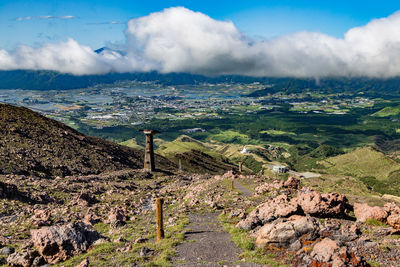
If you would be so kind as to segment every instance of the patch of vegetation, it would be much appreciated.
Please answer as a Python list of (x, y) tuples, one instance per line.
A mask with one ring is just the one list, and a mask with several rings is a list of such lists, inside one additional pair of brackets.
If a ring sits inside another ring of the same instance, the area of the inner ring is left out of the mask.
[(378, 220), (371, 218), (369, 219), (367, 219), (365, 223), (366, 225), (375, 226), (386, 227), (386, 224)]
[(228, 131), (223, 131), (217, 134), (211, 136), (212, 139), (223, 143), (229, 143), (246, 145), (249, 144), (253, 144), (257, 143), (253, 140), (251, 140), (249, 136), (245, 134), (242, 134), (236, 131), (230, 130), (226, 130)]
[(283, 131), (279, 130), (275, 130), (271, 129), (272, 130), (264, 130), (260, 132), (262, 134), (267, 133), (265, 134), (272, 135), (296, 135), (296, 133)]
[(230, 233), (232, 240), (236, 245), (244, 251), (242, 255), (246, 261), (275, 267), (282, 266), (288, 266), (282, 264), (282, 263), (273, 259), (270, 254), (266, 254), (264, 250), (256, 247), (255, 243), (253, 238), (249, 237), (249, 232), (245, 230), (234, 227), (234, 221), (228, 219), (227, 215), (221, 214), (218, 219), (222, 222), (225, 231)]
[(282, 156), (279, 160), (288, 164), (289, 168), (293, 169), (297, 171), (307, 171), (315, 169), (320, 169), (318, 170), (325, 169), (323, 165), (319, 164), (319, 160), (320, 161), (328, 157), (337, 155), (343, 153), (343, 151), (337, 148), (327, 144), (323, 144), (314, 148), (309, 145), (304, 144), (300, 145), (295, 145), (289, 148), (288, 151), (290, 153), (290, 157), (286, 158)]
[(390, 107), (386, 107), (371, 115), (377, 117), (381, 117), (398, 116), (400, 113), (400, 106), (396, 106), (394, 107), (388, 106)]
[[(154, 234), (151, 234), (146, 237), (149, 241), (142, 243), (133, 244), (130, 250), (126, 252), (120, 251), (117, 250), (123, 248), (123, 243), (106, 242), (95, 246), (88, 253), (75, 256), (68, 260), (54, 266), (61, 266), (70, 267), (75, 266), (86, 258), (89, 258), (90, 264), (94, 266), (130, 266), (134, 263), (146, 266), (172, 266), (171, 258), (175, 255), (175, 251), (174, 247), (179, 244), (184, 240), (184, 227), (190, 222), (186, 216), (181, 216), (176, 225), (167, 227), (165, 229), (165, 238), (158, 243), (154, 243)], [(130, 229), (133, 235), (132, 237), (137, 238), (138, 230), (144, 231), (139, 228), (141, 226), (149, 228), (153, 226), (135, 222), (124, 227), (130, 228), (125, 230), (124, 238), (130, 239), (128, 232)], [(142, 257), (138, 253), (144, 246), (154, 251), (153, 255)], [(96, 230), (104, 233), (108, 232), (109, 226), (104, 224), (100, 223), (95, 225)]]
[(258, 173), (262, 170), (263, 166), (263, 163), (259, 161), (257, 161), (252, 155), (248, 155), (241, 159), (243, 163), (247, 168), (251, 169), (254, 173)]
[(143, 148), (143, 147), (139, 145), (136, 141), (136, 138), (132, 138), (130, 139), (120, 143), (122, 145), (130, 147), (136, 149), (142, 150)]
[(362, 177), (360, 179), (367, 187), (373, 191), (383, 194), (387, 194), (391, 195), (400, 196), (400, 171), (395, 171), (391, 173), (390, 173), (387, 179), (383, 180), (379, 180), (374, 177), (370, 176)]
[(376, 179), (381, 181), (386, 180), (391, 173), (400, 169), (400, 164), (393, 160), (387, 157), (382, 153), (377, 151), (370, 147), (363, 147), (365, 148), (360, 148), (348, 153), (334, 157), (328, 158), (320, 163), (325, 166), (327, 172), (334, 174), (349, 175), (360, 178), (365, 177), (375, 177)]

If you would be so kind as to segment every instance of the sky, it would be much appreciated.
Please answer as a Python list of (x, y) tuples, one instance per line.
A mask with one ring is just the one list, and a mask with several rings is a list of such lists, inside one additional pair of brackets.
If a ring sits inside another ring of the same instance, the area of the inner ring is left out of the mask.
[[(398, 1), (357, 1), (276, 0), (224, 1), (195, 0), (177, 1), (116, 1), (36, 0), (32, 1), (0, 0), (0, 69), (47, 69), (76, 74), (98, 74), (110, 72), (143, 71), (156, 70), (162, 72), (178, 71), (209, 75), (216, 74), (237, 74), (257, 76), (294, 76), (298, 77), (341, 76), (362, 76), (385, 77), (398, 76), (400, 72), (400, 50), (400, 14), (396, 13), (400, 8)], [(107, 51), (97, 55), (92, 51), (105, 46), (122, 52)]]

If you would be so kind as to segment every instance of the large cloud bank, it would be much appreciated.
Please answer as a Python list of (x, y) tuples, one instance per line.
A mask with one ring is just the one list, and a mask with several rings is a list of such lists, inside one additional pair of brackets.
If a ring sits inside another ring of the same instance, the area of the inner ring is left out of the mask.
[(52, 70), (80, 75), (87, 74), (99, 74), (111, 72), (128, 72), (156, 70), (163, 73), (174, 72), (187, 72), (208, 75), (235, 74), (257, 76), (283, 76), (306, 77), (348, 76), (391, 77), (400, 75), (400, 11), (388, 17), (374, 20), (364, 26), (350, 29), (343, 38), (335, 38), (321, 33), (303, 32), (282, 36), (271, 40), (255, 41), (238, 30), (232, 22), (215, 20), (204, 14), (181, 7), (167, 9), (142, 17), (133, 19), (128, 22), (126, 33), (126, 51), (120, 53), (110, 50), (105, 50), (99, 54), (93, 52), (92, 48), (82, 45), (71, 39), (59, 44), (46, 44), (37, 48), (21, 46), (12, 51), (0, 50), (0, 70), (26, 69), (39, 70), (39, 69)]

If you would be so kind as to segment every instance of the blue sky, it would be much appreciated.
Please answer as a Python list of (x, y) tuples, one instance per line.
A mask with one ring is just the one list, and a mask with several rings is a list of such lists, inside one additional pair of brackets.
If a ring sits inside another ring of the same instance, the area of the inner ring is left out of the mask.
[[(86, 1), (69, 1), (55, 0), (51, 1), (37, 0), (32, 1), (6, 0), (0, 0), (0, 49), (12, 50), (19, 45), (37, 46), (44, 43), (65, 41), (69, 36), (83, 45), (88, 45), (94, 49), (113, 43), (125, 43), (124, 31), (128, 20), (136, 17), (145, 16), (152, 12), (160, 11), (165, 8), (177, 6), (183, 6), (194, 11), (199, 11), (217, 20), (231, 20), (239, 30), (254, 38), (261, 37), (270, 38), (299, 31), (312, 31), (324, 33), (336, 37), (342, 37), (345, 32), (352, 27), (364, 25), (375, 18), (386, 17), (400, 9), (400, 3), (396, 1), (376, 1), (366, 0), (346, 1), (338, 0), (334, 1), (310, 0), (277, 0), (261, 1), (257, 0), (241, 1), (211, 1), (207, 0), (197, 1), (193, 0), (179, 1), (157, 1), (153, 0), (139, 1), (114, 1), (110, 0)], [(56, 16), (52, 18), (41, 18), (41, 16)], [(61, 16), (73, 16), (73, 18), (61, 18)]]

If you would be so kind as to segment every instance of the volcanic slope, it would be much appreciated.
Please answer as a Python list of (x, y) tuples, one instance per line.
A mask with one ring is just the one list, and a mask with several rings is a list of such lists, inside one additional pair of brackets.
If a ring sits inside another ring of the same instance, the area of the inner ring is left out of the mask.
[[(45, 117), (29, 109), (0, 103), (0, 174), (13, 174), (36, 175), (42, 177), (95, 174), (129, 168), (136, 169), (143, 168), (143, 152), (138, 150), (93, 137), (84, 135), (57, 121)], [(156, 166), (163, 170), (174, 168), (175, 164), (160, 156), (156, 155)]]

